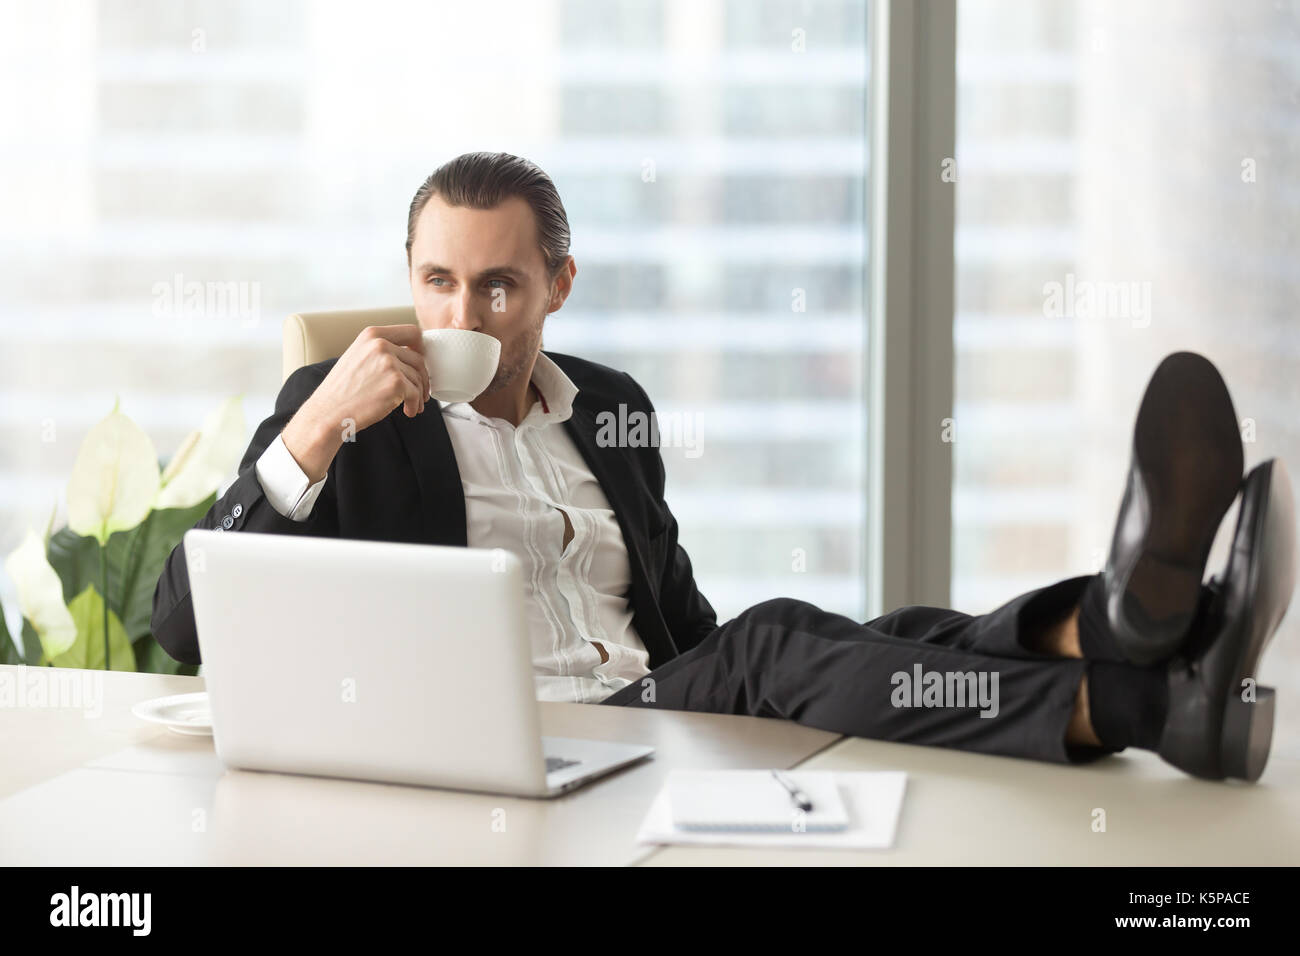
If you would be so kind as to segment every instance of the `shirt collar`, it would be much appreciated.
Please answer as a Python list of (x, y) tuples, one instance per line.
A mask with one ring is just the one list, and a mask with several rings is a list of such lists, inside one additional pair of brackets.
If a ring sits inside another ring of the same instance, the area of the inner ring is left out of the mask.
[[(535, 419), (545, 423), (562, 422), (571, 417), (574, 400), (578, 393), (577, 387), (559, 366), (543, 352), (539, 351), (535, 361), (530, 383), (535, 390), (537, 398), (525, 416), (525, 420)], [(462, 418), (488, 420), (465, 402), (448, 403), (438, 399), (441, 408), (445, 413)]]

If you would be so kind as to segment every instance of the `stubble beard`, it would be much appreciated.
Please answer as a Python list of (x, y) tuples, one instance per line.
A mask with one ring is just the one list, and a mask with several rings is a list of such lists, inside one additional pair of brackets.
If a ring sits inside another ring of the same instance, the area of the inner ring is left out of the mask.
[(503, 353), (492, 381), (482, 394), (491, 394), (506, 388), (529, 370), (539, 349), (546, 312), (544, 310), (528, 330), (515, 339), (508, 353)]

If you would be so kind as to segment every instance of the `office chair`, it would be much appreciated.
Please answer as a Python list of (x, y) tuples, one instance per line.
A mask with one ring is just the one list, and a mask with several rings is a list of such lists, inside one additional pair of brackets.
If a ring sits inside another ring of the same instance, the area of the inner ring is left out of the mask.
[(298, 368), (341, 355), (365, 327), (375, 325), (418, 324), (413, 306), (402, 306), (291, 314), (283, 324), (282, 382)]

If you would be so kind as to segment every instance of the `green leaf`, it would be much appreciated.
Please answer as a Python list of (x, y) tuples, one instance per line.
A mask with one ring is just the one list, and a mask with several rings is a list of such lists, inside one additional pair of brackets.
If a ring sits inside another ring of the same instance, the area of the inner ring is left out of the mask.
[(116, 404), (113, 411), (93, 427), (83, 440), (73, 467), (67, 491), (69, 527), (78, 534), (92, 536), (104, 544), (113, 532), (133, 529), (148, 515), (159, 492), (160, 476), (157, 457), (152, 441), (131, 419), (121, 413)]
[(46, 663), (39, 637), (29, 621), (24, 618), (21, 632), (25, 662), (29, 666), (42, 666)]
[[(69, 602), (91, 584), (98, 586), (100, 578), (100, 545), (94, 537), (80, 535), (65, 527), (50, 535), (47, 548), (48, 561), (61, 579), (65, 603)], [(110, 574), (109, 589), (111, 594), (115, 588)]]
[[(76, 641), (68, 651), (51, 659), (54, 666), (96, 669), (103, 669), (105, 664), (104, 641), (104, 604), (101, 596), (93, 586), (88, 586), (68, 606), (77, 627)], [(136, 665), (133, 648), (117, 615), (110, 610), (108, 614), (108, 629), (113, 671), (135, 671)]]
[(0, 606), (0, 664), (11, 664), (15, 665), (24, 663), (22, 656), (13, 641), (5, 619), (2, 606)]
[(193, 528), (212, 506), (216, 499), (215, 493), (210, 493), (207, 498), (188, 508), (172, 508), (153, 511), (128, 541), (128, 535), (115, 535), (109, 544), (109, 569), (110, 593), (118, 596), (110, 605), (115, 606), (132, 642), (150, 634), (154, 593), (168, 556), (181, 541), (185, 532)]
[(198, 671), (199, 665), (179, 662), (170, 656), (158, 643), (152, 635), (145, 635), (132, 643), (136, 657), (137, 670), (141, 672), (176, 675), (194, 676)]
[[(117, 614), (133, 643), (150, 634), (154, 591), (168, 556), (186, 532), (200, 520), (217, 499), (214, 493), (192, 508), (152, 511), (137, 528), (111, 536), (107, 545), (109, 606)], [(100, 546), (94, 537), (78, 535), (67, 527), (50, 536), (49, 561), (63, 581), (64, 600), (69, 602), (88, 586), (100, 587)]]

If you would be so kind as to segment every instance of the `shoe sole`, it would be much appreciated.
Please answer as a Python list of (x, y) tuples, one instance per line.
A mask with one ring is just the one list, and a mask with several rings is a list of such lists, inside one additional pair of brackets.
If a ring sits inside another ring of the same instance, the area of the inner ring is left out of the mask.
[(1129, 661), (1147, 667), (1176, 653), (1194, 618), (1209, 553), (1221, 521), (1238, 494), (1244, 462), (1239, 428), (1227, 386), (1213, 363), (1198, 354), (1180, 351), (1165, 358), (1153, 374), (1140, 407), (1134, 433), (1134, 456), (1151, 511), (1146, 540), (1124, 586), (1121, 608), (1129, 627), (1118, 629), (1115, 636)]
[(1224, 776), (1256, 783), (1262, 774), (1269, 758), (1275, 717), (1275, 689), (1259, 685), (1256, 689), (1255, 700), (1250, 702), (1244, 701), (1234, 694), (1230, 694), (1224, 712), (1220, 759)]
[(1291, 481), (1285, 465), (1277, 459), (1260, 467), (1268, 470), (1257, 480), (1269, 482), (1264, 506), (1256, 516), (1255, 553), (1233, 558), (1249, 558), (1245, 623), (1250, 629), (1224, 706), (1220, 743), (1220, 767), (1225, 776), (1256, 782), (1262, 774), (1269, 756), (1275, 716), (1275, 689), (1257, 685), (1254, 701), (1242, 700), (1240, 689), (1247, 679), (1254, 680), (1259, 660), (1290, 606), (1296, 579), (1296, 516)]

